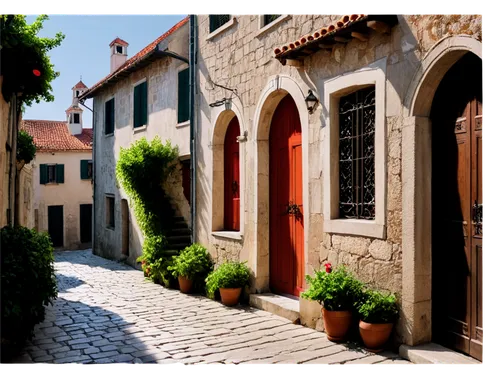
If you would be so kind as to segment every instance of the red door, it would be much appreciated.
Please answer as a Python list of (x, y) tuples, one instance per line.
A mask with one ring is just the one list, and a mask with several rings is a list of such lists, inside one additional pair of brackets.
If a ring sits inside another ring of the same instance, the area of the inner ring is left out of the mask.
[(235, 140), (240, 134), (239, 125), (236, 115), (231, 121), (226, 132), (224, 147), (224, 229), (232, 231), (240, 231), (240, 194), (239, 161), (239, 143)]
[(269, 147), (270, 151), (270, 168), (269, 172), (270, 184), (269, 204), (270, 208), (270, 285), (274, 293), (294, 295), (298, 296), (303, 289), (304, 269), (304, 226), (302, 190), (302, 150), (301, 127), (297, 108), (291, 96), (287, 95), (279, 104), (273, 116), (271, 125)]

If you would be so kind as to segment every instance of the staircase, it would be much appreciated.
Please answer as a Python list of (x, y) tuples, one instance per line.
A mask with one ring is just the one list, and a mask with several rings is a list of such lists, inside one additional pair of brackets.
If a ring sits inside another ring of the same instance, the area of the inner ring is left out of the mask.
[(186, 247), (191, 245), (191, 232), (185, 219), (181, 216), (173, 216), (173, 222), (171, 231), (167, 237), (168, 244), (170, 249), (175, 250), (182, 250)]

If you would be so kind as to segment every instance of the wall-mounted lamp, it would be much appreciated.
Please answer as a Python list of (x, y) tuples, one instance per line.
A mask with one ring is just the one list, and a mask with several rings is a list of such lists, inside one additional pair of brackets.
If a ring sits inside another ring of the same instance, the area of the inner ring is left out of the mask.
[(305, 99), (307, 107), (308, 110), (311, 115), (315, 107), (319, 101), (317, 97), (313, 94), (312, 90), (309, 90), (308, 96)]
[(231, 110), (232, 106), (232, 101), (229, 97), (229, 99), (226, 99), (224, 105), (225, 103), (225, 109), (227, 110)]
[(245, 130), (242, 135), (236, 137), (236, 141), (239, 143), (246, 142), (247, 140), (248, 132), (249, 131)]

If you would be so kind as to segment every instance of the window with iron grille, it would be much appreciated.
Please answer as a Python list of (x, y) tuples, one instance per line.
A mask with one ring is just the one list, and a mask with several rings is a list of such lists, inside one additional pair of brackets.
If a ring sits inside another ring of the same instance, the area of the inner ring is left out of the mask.
[(264, 15), (264, 26), (269, 24), (280, 17), (282, 15)]
[(365, 219), (374, 220), (375, 214), (375, 87), (371, 86), (342, 97), (339, 102), (339, 196), (340, 200), (339, 205), (340, 217), (344, 218)]
[(226, 23), (230, 21), (230, 15), (211, 15), (209, 16), (210, 28), (210, 33), (214, 31)]

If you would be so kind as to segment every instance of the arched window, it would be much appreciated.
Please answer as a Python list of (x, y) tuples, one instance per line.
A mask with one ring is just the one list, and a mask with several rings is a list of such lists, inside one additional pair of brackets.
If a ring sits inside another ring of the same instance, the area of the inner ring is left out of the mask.
[(240, 194), (239, 161), (239, 144), (236, 139), (240, 134), (239, 125), (237, 117), (235, 116), (228, 126), (225, 137), (224, 146), (224, 229), (230, 231), (239, 231), (240, 227)]

